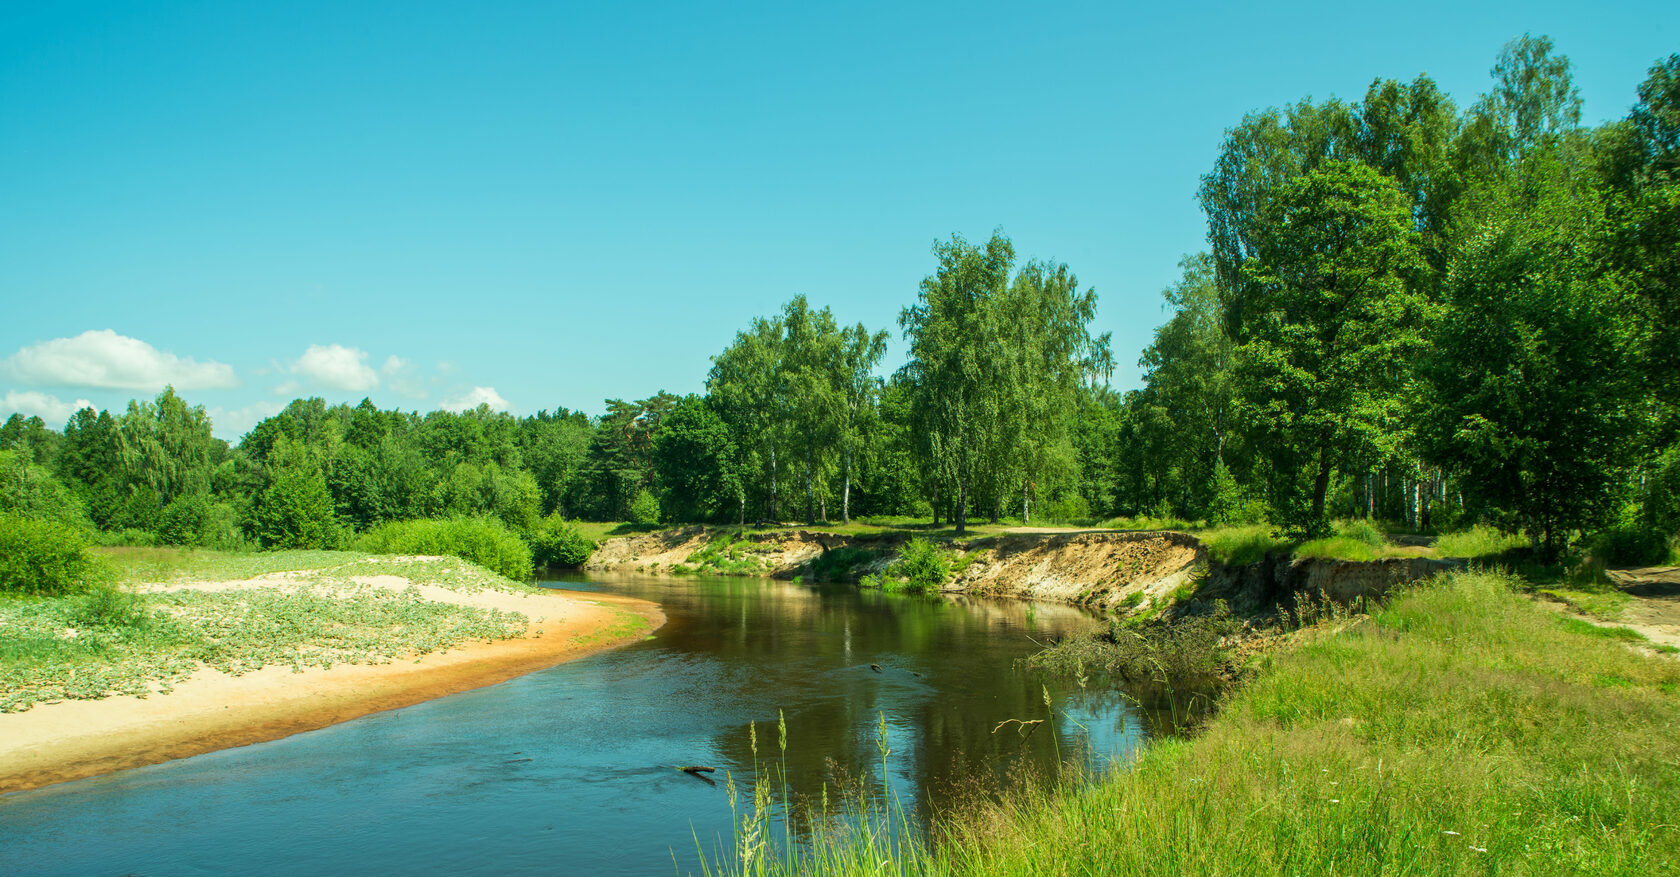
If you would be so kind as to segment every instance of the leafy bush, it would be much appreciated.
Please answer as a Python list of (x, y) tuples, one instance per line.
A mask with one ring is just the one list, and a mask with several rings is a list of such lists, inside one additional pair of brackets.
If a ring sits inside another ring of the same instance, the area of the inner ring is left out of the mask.
[(80, 501), (50, 471), (31, 462), (25, 457), (13, 451), (0, 451), (0, 511), (10, 512), (21, 517), (52, 521), (82, 532), (91, 531), (92, 526)]
[(1628, 522), (1604, 531), (1592, 543), (1591, 554), (1607, 564), (1617, 566), (1640, 566), (1660, 564), (1667, 560), (1670, 550), (1669, 539), (1653, 527), (1634, 522)]
[(637, 524), (647, 525), (658, 524), (661, 518), (661, 511), (657, 498), (648, 490), (644, 488), (634, 498), (629, 509), (631, 521)]
[(945, 552), (928, 540), (918, 537), (910, 540), (901, 551), (899, 559), (886, 568), (884, 577), (874, 580), (885, 589), (921, 593), (937, 590), (943, 586), (951, 574), (951, 563)]
[(529, 579), (533, 570), (532, 552), (523, 540), (495, 518), (454, 517), (443, 519), (420, 519), (382, 523), (365, 531), (355, 543), (356, 550), (372, 553), (391, 554), (448, 555), (471, 561), (515, 581)]
[(0, 593), (39, 595), (52, 595), (82, 592), (107, 580), (108, 574), (105, 568), (87, 552), (85, 543), (79, 533), (70, 526), (54, 521), (32, 519), (0, 511)]
[(1043, 514), (1047, 520), (1058, 523), (1088, 520), (1091, 515), (1089, 504), (1085, 498), (1077, 493), (1073, 493), (1053, 500), (1045, 505)]
[(577, 527), (556, 513), (552, 513), (537, 527), (531, 538), (531, 544), (534, 560), (537, 564), (548, 567), (580, 567), (588, 560), (597, 546), (594, 542), (583, 536)]

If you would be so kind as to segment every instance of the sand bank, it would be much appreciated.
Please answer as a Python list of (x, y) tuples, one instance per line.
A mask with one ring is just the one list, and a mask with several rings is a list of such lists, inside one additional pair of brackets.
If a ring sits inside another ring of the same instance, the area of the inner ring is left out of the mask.
[[(442, 652), (375, 665), (338, 665), (329, 669), (270, 666), (238, 676), (203, 668), (168, 693), (41, 704), (25, 712), (0, 714), (0, 793), (16, 791), (273, 739), (495, 683), (638, 639), (665, 622), (657, 604), (596, 593), (563, 592), (520, 594), (498, 591), (461, 592), (428, 586), (421, 590), (427, 599), (521, 612), (533, 620), (525, 637), (489, 643), (473, 642)], [(367, 584), (397, 587), (407, 580), (381, 576), (362, 581)], [(226, 589), (242, 582), (184, 586)]]

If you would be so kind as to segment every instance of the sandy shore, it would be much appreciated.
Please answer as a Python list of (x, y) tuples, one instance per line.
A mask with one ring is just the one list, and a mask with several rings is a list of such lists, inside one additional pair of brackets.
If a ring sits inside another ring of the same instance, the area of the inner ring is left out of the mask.
[[(273, 739), (495, 683), (638, 639), (665, 622), (657, 604), (596, 593), (563, 592), (520, 594), (498, 591), (462, 592), (427, 586), (421, 591), (427, 599), (521, 612), (533, 620), (525, 637), (490, 643), (471, 643), (443, 652), (376, 665), (345, 665), (294, 672), (290, 667), (268, 667), (236, 677), (204, 668), (167, 693), (37, 705), (26, 712), (0, 714), (0, 794), (16, 791)], [(261, 579), (248, 582), (176, 586), (220, 589), (275, 584)], [(396, 587), (408, 584), (404, 578), (379, 576), (361, 580), (366, 584)], [(627, 630), (626, 612), (646, 623)]]

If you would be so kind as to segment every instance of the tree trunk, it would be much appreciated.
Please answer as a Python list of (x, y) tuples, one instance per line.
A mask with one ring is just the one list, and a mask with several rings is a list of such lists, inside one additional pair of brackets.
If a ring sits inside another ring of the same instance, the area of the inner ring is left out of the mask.
[(1325, 522), (1325, 502), (1331, 471), (1331, 460), (1327, 439), (1321, 445), (1320, 449), (1318, 470), (1314, 480), (1310, 526), (1316, 530), (1323, 527)]
[(779, 520), (777, 465), (776, 447), (772, 444), (770, 448), (770, 470), (769, 517), (773, 522)]
[(844, 456), (844, 467), (842, 501), (842, 524), (850, 524), (849, 512), (850, 468), (851, 453), (849, 447)]
[(1030, 524), (1030, 481), (1024, 480), (1023, 483), (1023, 516), (1022, 514), (1023, 525)]
[(816, 524), (816, 511), (814, 499), (813, 470), (812, 451), (808, 444), (808, 450), (804, 473), (807, 498), (807, 523)]
[(966, 520), (966, 502), (968, 490), (967, 476), (965, 474), (959, 477), (959, 489), (954, 518), (956, 535), (961, 536), (965, 534)]

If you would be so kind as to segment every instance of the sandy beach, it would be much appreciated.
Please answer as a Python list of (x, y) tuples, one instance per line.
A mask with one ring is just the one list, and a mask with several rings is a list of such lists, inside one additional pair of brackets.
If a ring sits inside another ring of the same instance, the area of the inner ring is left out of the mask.
[[(237, 676), (202, 668), (170, 692), (40, 704), (25, 712), (0, 714), (0, 794), (37, 787), (273, 739), (495, 683), (642, 638), (665, 622), (657, 604), (609, 595), (559, 591), (537, 594), (484, 590), (469, 593), (438, 587), (421, 587), (425, 599), (524, 613), (532, 621), (524, 637), (488, 643), (474, 642), (444, 651), (382, 664), (350, 664), (294, 671), (290, 666), (269, 666)], [(274, 585), (272, 579), (163, 586), (214, 589)], [(393, 575), (361, 578), (362, 584), (406, 588), (408, 581)]]

